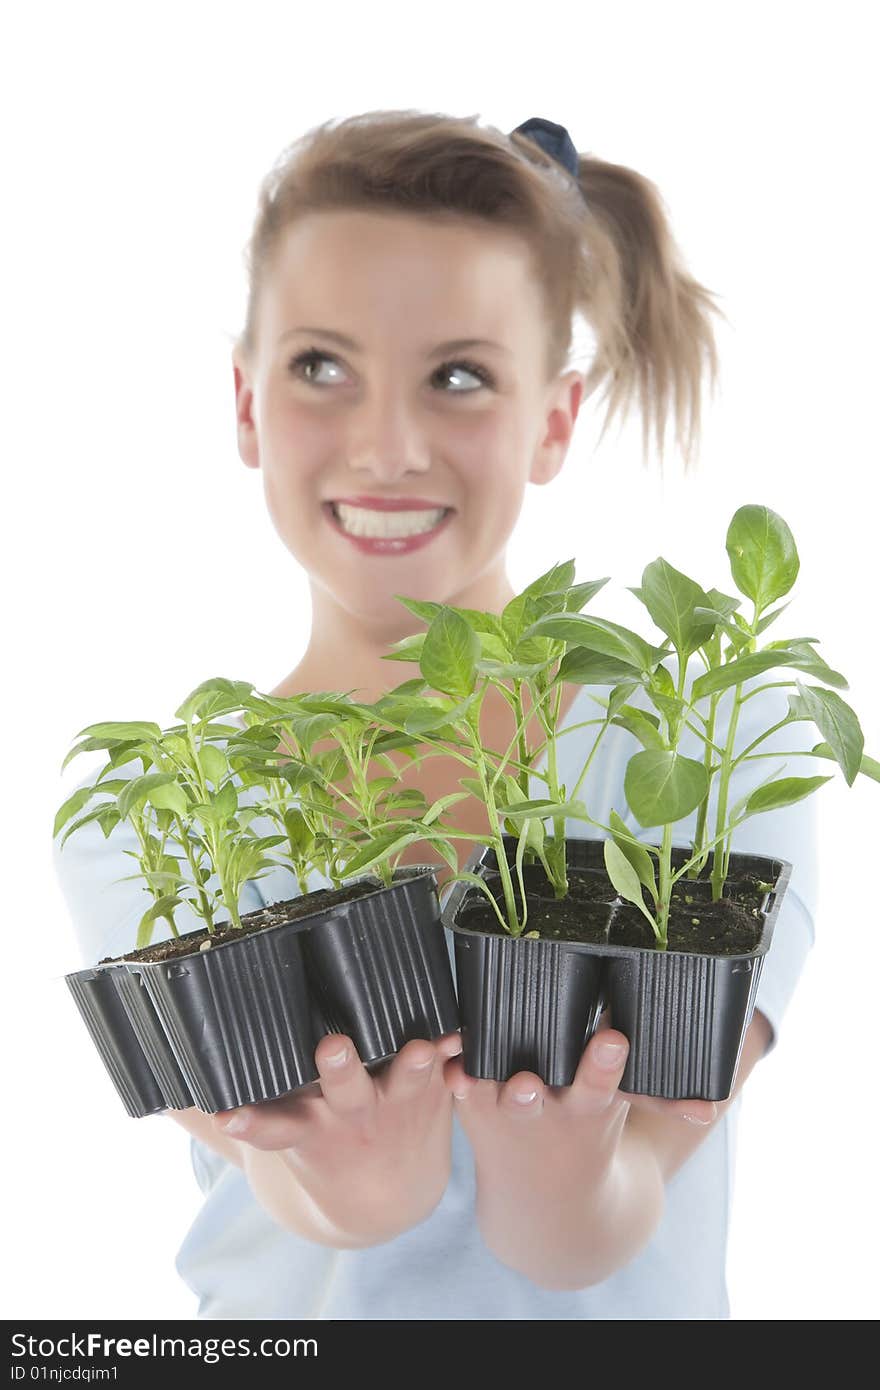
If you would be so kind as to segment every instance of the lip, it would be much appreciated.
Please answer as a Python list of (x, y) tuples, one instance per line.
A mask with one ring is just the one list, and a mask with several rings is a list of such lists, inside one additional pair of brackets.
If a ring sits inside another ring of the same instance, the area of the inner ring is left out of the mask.
[(447, 509), (447, 504), (441, 502), (411, 497), (402, 498), (378, 497), (360, 495), (351, 497), (343, 497), (328, 499), (328, 503), (340, 504), (374, 510), (386, 510), (390, 511)]
[[(363, 554), (394, 557), (408, 554), (429, 544), (446, 529), (454, 514), (454, 509), (447, 509), (441, 521), (431, 530), (407, 537), (366, 537), (353, 535), (345, 530), (335, 516), (332, 502), (324, 502), (321, 507), (332, 529)], [(396, 510), (410, 510), (412, 506), (408, 505), (404, 508), (397, 507)]]

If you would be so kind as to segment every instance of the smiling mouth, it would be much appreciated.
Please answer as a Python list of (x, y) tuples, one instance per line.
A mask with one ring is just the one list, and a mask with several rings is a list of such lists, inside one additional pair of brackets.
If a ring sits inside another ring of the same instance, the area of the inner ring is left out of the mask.
[(346, 534), (367, 539), (387, 540), (402, 539), (428, 534), (442, 524), (454, 509), (443, 507), (419, 510), (383, 510), (352, 506), (341, 503), (330, 502), (324, 504), (330, 511), (337, 524)]

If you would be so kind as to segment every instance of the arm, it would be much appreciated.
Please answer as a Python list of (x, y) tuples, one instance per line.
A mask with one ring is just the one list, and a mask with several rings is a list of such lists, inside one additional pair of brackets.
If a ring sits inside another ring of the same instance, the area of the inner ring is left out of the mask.
[[(477, 1219), (483, 1239), (498, 1259), (545, 1289), (577, 1289), (600, 1283), (631, 1261), (651, 1239), (664, 1213), (664, 1185), (704, 1140), (712, 1123), (733, 1101), (768, 1043), (771, 1031), (764, 1017), (756, 1013), (746, 1035), (734, 1091), (728, 1100), (718, 1103), (695, 1100), (674, 1102), (625, 1094), (617, 1090), (626, 1059), (626, 1038), (612, 1029), (600, 1029), (587, 1047), (571, 1088), (548, 1088), (533, 1074), (520, 1073), (502, 1086), (465, 1076), (460, 1058), (447, 1064), (447, 1081), (457, 1098), (460, 1119), (474, 1148), (477, 1171)], [(624, 1048), (611, 1067), (601, 1065), (600, 1047), (609, 1041)], [(515, 1095), (537, 1092), (530, 1104), (518, 1104)]]

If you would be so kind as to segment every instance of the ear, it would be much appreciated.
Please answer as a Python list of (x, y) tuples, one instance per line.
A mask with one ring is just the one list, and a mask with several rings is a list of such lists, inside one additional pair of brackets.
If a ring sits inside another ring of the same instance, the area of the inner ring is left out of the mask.
[(234, 378), (238, 449), (242, 461), (249, 467), (256, 469), (260, 467), (258, 442), (253, 417), (253, 395), (250, 370), (236, 346), (232, 354), (232, 359)]
[(530, 482), (542, 485), (552, 481), (560, 472), (567, 454), (577, 416), (583, 397), (585, 381), (583, 373), (573, 370), (561, 376), (551, 389), (546, 405), (547, 415), (545, 434), (535, 453), (529, 477)]

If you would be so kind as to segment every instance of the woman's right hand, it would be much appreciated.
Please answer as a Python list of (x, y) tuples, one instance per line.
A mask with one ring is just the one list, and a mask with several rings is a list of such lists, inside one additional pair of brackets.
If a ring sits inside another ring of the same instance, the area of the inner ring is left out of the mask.
[(343, 1249), (384, 1243), (424, 1220), (441, 1200), (449, 1179), (451, 1160), (452, 1097), (444, 1082), (443, 1064), (461, 1051), (461, 1036), (454, 1032), (434, 1041), (412, 1040), (378, 1072), (368, 1073), (350, 1039), (338, 1033), (323, 1037), (314, 1053), (320, 1081), (289, 1096), (216, 1114), (212, 1122), (219, 1132), (236, 1140), (253, 1194), (275, 1220), (302, 1236)]

